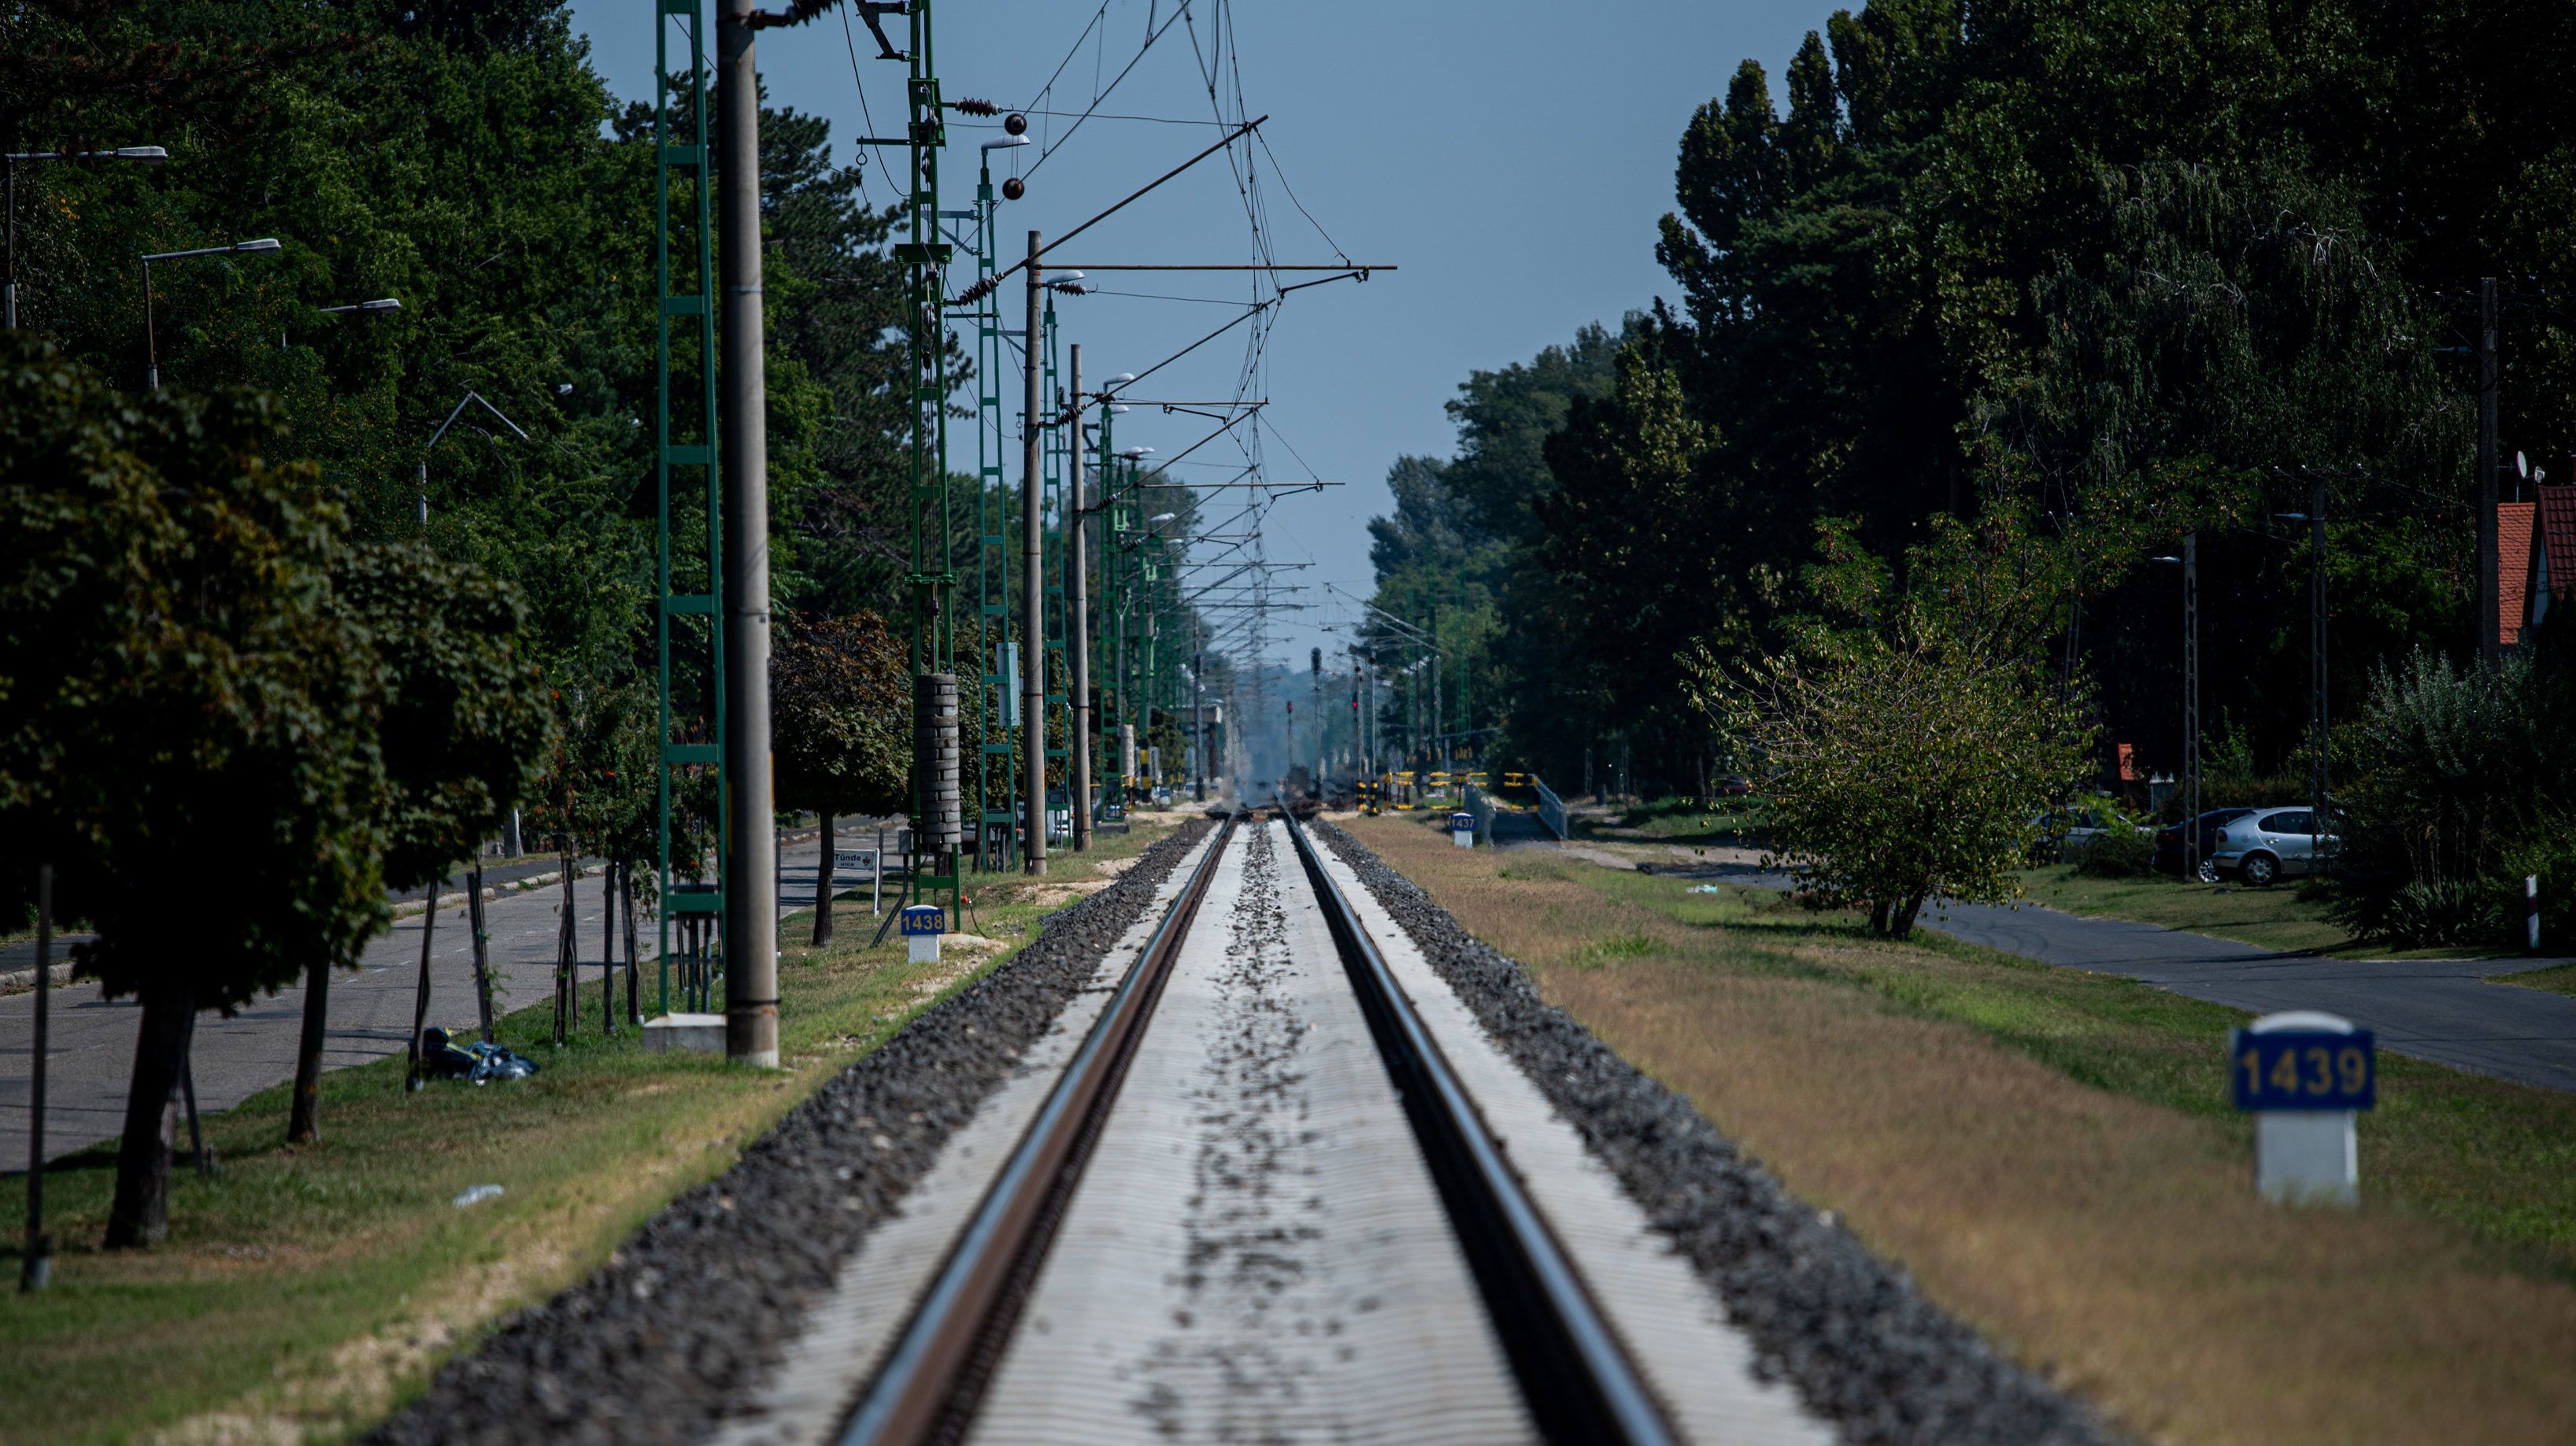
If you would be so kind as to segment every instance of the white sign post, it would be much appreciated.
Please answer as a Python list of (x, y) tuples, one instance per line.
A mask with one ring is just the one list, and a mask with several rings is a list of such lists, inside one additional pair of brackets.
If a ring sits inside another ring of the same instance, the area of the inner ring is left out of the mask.
[(1454, 844), (1458, 847), (1471, 848), (1475, 845), (1476, 817), (1474, 813), (1461, 811), (1451, 814), (1449, 822)]
[(2263, 1016), (2233, 1034), (2231, 1064), (2238, 1103), (2254, 1115), (2257, 1189), (2271, 1203), (2358, 1205), (2356, 1108), (2367, 1108), (2375, 1096), (2371, 1042), (2347, 1019), (2316, 1011), (2288, 1011)]
[(940, 958), (940, 937), (944, 929), (944, 911), (937, 905), (919, 904), (903, 908), (900, 913), (900, 926), (908, 944), (908, 960), (912, 963), (936, 963)]

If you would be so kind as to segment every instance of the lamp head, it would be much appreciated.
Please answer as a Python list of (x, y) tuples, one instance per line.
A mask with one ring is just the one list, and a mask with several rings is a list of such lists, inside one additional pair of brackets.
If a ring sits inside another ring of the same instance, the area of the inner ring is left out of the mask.
[(112, 153), (116, 159), (133, 161), (148, 165), (159, 165), (167, 162), (168, 155), (165, 149), (159, 146), (131, 146), (116, 148)]
[(989, 153), (996, 150), (1016, 148), (1031, 144), (1030, 140), (1023, 134), (1015, 133), (981, 143), (979, 148), (982, 152)]
[(274, 238), (259, 238), (235, 243), (229, 248), (235, 253), (274, 252), (280, 250), (280, 242)]

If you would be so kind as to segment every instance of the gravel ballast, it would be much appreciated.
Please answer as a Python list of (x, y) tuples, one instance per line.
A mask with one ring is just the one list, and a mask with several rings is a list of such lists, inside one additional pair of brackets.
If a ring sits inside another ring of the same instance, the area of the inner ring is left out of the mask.
[(1990, 1348), (1977, 1333), (1925, 1300), (1900, 1269), (1870, 1254), (1852, 1235), (1789, 1193), (1682, 1098), (1627, 1063), (1572, 1017), (1542, 1001), (1523, 966), (1475, 938), (1415, 885), (1342, 830), (1322, 822), (1312, 828), (1347, 862), (1511, 1059), (1528, 1075), (1726, 1303), (1731, 1319), (1754, 1340), (1762, 1368), (1793, 1384), (1814, 1412), (1834, 1423), (1849, 1441), (1869, 1443), (1997, 1442), (2095, 1443), (2120, 1439), (2095, 1415)]
[(1110, 886), (1050, 918), (1037, 939), (975, 984), (929, 1009), (790, 1112), (722, 1175), (677, 1197), (590, 1278), (511, 1318), (477, 1350), (445, 1365), (424, 1394), (365, 1438), (382, 1443), (677, 1442), (702, 1439), (727, 1408), (742, 1401), (800, 1327), (806, 1304), (831, 1285), (840, 1264), (930, 1167), (941, 1149), (1093, 975), (1106, 951), (1141, 917), (1172, 867), (1212, 825), (1196, 819), (1152, 846)]

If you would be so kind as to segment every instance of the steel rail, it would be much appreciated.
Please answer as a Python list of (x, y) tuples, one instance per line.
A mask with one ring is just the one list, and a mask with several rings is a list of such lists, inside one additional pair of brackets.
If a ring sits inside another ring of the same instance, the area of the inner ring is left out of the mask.
[(1316, 847), (1282, 797), (1280, 810), (1457, 1234), (1536, 1425), (1547, 1440), (1564, 1443), (1670, 1443), (1676, 1437), (1586, 1288), (1354, 911), (1324, 867)]
[(837, 1440), (844, 1446), (959, 1440), (1005, 1344), (1144, 1033), (1236, 825), (1228, 817), (985, 1196)]

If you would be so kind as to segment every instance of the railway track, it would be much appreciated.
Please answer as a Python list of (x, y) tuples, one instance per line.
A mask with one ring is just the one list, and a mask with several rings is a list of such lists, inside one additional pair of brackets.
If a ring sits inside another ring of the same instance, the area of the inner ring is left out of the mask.
[(1289, 817), (1231, 819), (1184, 861), (1079, 1004), (949, 1148), (906, 1209), (853, 1258), (756, 1406), (718, 1434), (730, 1446), (985, 1441), (1822, 1441), (1831, 1435), (1778, 1387), (1759, 1384), (1722, 1311), (1515, 1067), (1500, 1056), (1342, 863)]

